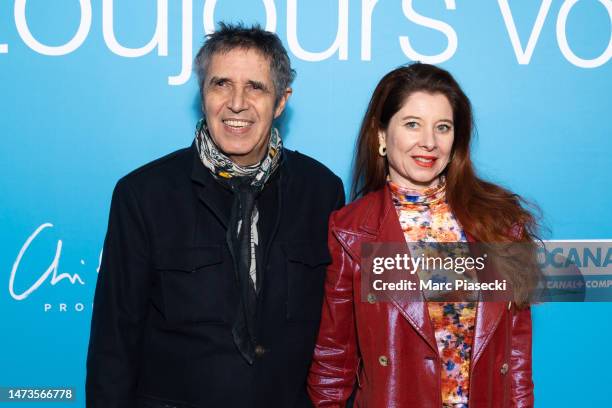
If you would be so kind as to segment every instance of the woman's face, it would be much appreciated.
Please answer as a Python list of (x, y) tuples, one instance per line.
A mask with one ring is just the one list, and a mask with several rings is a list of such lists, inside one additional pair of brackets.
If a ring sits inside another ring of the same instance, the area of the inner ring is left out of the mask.
[(418, 91), (410, 94), (399, 111), (394, 114), (390, 120), (387, 129), (379, 131), (379, 142), (386, 147), (390, 177), (391, 181), (401, 186), (418, 190), (422, 190), (438, 183), (440, 175), (449, 162), (454, 138), (453, 113), (452, 108), (446, 96), (440, 93), (432, 94)]

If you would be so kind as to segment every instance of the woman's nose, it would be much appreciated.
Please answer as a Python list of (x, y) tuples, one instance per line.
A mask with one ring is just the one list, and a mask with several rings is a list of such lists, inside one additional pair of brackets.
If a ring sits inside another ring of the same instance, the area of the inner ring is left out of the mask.
[(421, 147), (429, 151), (434, 149), (436, 147), (436, 143), (435, 136), (433, 129), (425, 128), (423, 128), (423, 132), (421, 134), (421, 138), (419, 142), (420, 147)]

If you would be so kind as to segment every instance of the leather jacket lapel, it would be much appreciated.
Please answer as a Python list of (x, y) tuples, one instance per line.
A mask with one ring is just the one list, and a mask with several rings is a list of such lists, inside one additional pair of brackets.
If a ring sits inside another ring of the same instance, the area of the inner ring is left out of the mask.
[(476, 315), (476, 322), (472, 358), (472, 368), (477, 363), (485, 347), (489, 342), (503, 315), (507, 303), (501, 302), (495, 302), (479, 301), (478, 303)]
[[(392, 202), (389, 189), (386, 185), (384, 188), (372, 194), (370, 206), (358, 231), (339, 229), (334, 230), (335, 235), (357, 263), (361, 264), (361, 248), (363, 243), (404, 243), (405, 239)], [(400, 314), (406, 319), (437, 354), (437, 349), (433, 327), (431, 323), (426, 303), (420, 290), (413, 292), (416, 298), (409, 302), (405, 293), (390, 291), (385, 292), (390, 304), (399, 309)], [(416, 282), (418, 288), (418, 278), (416, 274), (406, 273), (405, 278)], [(409, 256), (407, 245), (406, 250)]]
[[(496, 302), (483, 300), (482, 293), (479, 298), (476, 315), (474, 342), (472, 350), (472, 368), (476, 363), (482, 354), (482, 352), (490, 340), (502, 317), (508, 303), (504, 302)], [(476, 245), (469, 245), (473, 256), (477, 252), (482, 251), (482, 248)], [(492, 265), (488, 264), (486, 275), (497, 275)], [(471, 234), (466, 234), (469, 244), (477, 244), (476, 240)]]

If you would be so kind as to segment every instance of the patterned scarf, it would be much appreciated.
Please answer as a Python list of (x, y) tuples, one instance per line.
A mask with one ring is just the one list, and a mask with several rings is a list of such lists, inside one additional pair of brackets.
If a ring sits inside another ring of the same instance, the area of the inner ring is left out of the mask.
[(247, 362), (253, 364), (256, 344), (255, 327), (257, 300), (257, 248), (259, 243), (257, 225), (259, 216), (256, 204), (257, 196), (276, 169), (279, 167), (282, 149), (282, 142), (277, 128), (272, 128), (269, 139), (268, 152), (261, 162), (253, 165), (245, 166), (238, 165), (218, 149), (209, 134), (205, 119), (201, 119), (196, 126), (195, 142), (202, 164), (212, 172), (216, 180), (230, 188), (234, 194), (234, 197), (226, 239), (233, 259), (236, 276), (240, 291), (240, 302), (232, 332), (235, 344)]
[(217, 178), (226, 180), (235, 177), (246, 177), (251, 179), (250, 185), (262, 188), (279, 164), (282, 150), (282, 141), (276, 128), (271, 129), (268, 154), (260, 163), (248, 166), (241, 166), (235, 163), (219, 150), (213, 141), (209, 134), (207, 125), (205, 119), (201, 118), (197, 124), (195, 142), (202, 162), (213, 174)]

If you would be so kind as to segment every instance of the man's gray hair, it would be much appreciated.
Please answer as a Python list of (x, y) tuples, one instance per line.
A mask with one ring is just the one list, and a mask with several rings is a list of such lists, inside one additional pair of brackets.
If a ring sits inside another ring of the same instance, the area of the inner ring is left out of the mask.
[(211, 34), (208, 34), (205, 42), (196, 55), (194, 63), (194, 69), (197, 73), (201, 96), (203, 96), (204, 84), (207, 70), (213, 55), (220, 53), (226, 53), (235, 49), (242, 49), (255, 50), (259, 52), (270, 61), (271, 74), (275, 89), (275, 98), (277, 104), (295, 77), (296, 72), (292, 69), (289, 57), (279, 37), (274, 33), (263, 30), (258, 24), (248, 27), (241, 23), (235, 24), (229, 24), (221, 22), (218, 30)]

